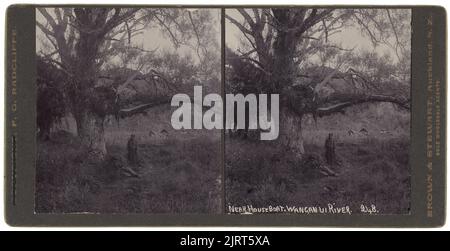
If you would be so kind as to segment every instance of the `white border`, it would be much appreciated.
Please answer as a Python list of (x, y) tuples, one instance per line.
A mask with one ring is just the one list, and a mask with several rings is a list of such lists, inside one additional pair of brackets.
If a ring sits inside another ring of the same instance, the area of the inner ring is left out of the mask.
[[(271, 5), (275, 4), (280, 5), (347, 5), (437, 5), (445, 7), (448, 11), (450, 8), (450, 1), (442, 0), (379, 0), (375, 1), (359, 0), (341, 0), (337, 1), (323, 0), (306, 1), (282, 0), (273, 1), (265, 0), (230, 0), (212, 3), (211, 1), (203, 0), (168, 0), (160, 1), (134, 0), (132, 4), (156, 4), (201, 5), (219, 5), (223, 4), (232, 5)], [(43, 228), (21, 227), (11, 227), (7, 225), (4, 219), (4, 179), (0, 177), (0, 231), (33, 230), (39, 231), (46, 230), (74, 230), (78, 231), (87, 230), (105, 230), (109, 231), (122, 230), (131, 230), (135, 231), (144, 230), (171, 231), (171, 230), (194, 231), (202, 230), (203, 231), (222, 230), (237, 231), (235, 230), (256, 231), (267, 230), (274, 231), (297, 230), (310, 230), (314, 231), (329, 230), (342, 230), (346, 231), (353, 230), (357, 228), (322, 228), (300, 227), (253, 227), (249, 228), (239, 227), (144, 227), (135, 228), (125, 227), (97, 227), (93, 228), (81, 227), (74, 228), (66, 227)], [(58, 0), (15, 0), (2, 0), (0, 3), (0, 12), (2, 16), (0, 19), (0, 32), (1, 36), (0, 43), (0, 58), (4, 63), (5, 55), (5, 19), (5, 14), (8, 6), (14, 4), (129, 4), (129, 2), (117, 0), (73, 0), (65, 2)], [(0, 106), (0, 143), (3, 144), (4, 140), (4, 83), (5, 77), (4, 66), (2, 62), (1, 67)], [(3, 147), (1, 147), (0, 161), (3, 173), (4, 154)], [(437, 229), (428, 229), (431, 230), (450, 230), (450, 224), (447, 223), (444, 227)], [(359, 231), (378, 230), (386, 230), (381, 228), (368, 228), (364, 229), (358, 229)], [(449, 201), (447, 198), (447, 218), (450, 214), (450, 210)], [(387, 230), (417, 230), (418, 229), (394, 229)], [(447, 186), (447, 194), (449, 194), (449, 186)], [(447, 132), (450, 124), (447, 122)], [(447, 180), (450, 177), (447, 171)], [(447, 147), (447, 157), (448, 155), (449, 147)], [(447, 99), (449, 94), (447, 89)], [(447, 105), (447, 112), (449, 110)]]

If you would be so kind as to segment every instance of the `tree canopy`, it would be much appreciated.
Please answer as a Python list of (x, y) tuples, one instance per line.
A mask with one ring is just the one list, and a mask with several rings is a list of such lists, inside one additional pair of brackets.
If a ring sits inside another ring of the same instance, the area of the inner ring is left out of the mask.
[[(342, 112), (345, 107), (367, 102), (391, 102), (409, 110), (410, 53), (410, 11), (399, 9), (353, 9), (273, 8), (271, 9), (243, 9), (227, 10), (226, 16), (229, 32), (227, 45), (234, 47), (227, 50), (228, 69), (242, 69), (242, 64), (246, 64), (246, 68), (253, 68), (249, 71), (230, 70), (228, 74), (232, 87), (256, 82), (263, 83), (254, 91), (285, 93), (285, 105), (300, 114), (312, 114), (321, 116)], [(351, 39), (355, 40), (356, 47), (347, 47)]]
[[(39, 8), (37, 22), (40, 38), (38, 52), (46, 61), (55, 65), (66, 74), (68, 84), (77, 100), (72, 106), (79, 106), (79, 99), (86, 95), (79, 88), (93, 88), (99, 85), (106, 84), (118, 96), (127, 97), (126, 101), (122, 100), (119, 106), (147, 101), (151, 103), (155, 99), (167, 98), (168, 94), (200, 82), (219, 81), (220, 66), (217, 32), (218, 17), (214, 12), (207, 10), (194, 10), (174, 8), (149, 9), (127, 8)], [(148, 87), (137, 92), (135, 84), (136, 80), (146, 83)], [(78, 78), (84, 77), (87, 72), (96, 77), (94, 81), (86, 81)], [(115, 113), (118, 104), (114, 104), (106, 113)], [(87, 95), (86, 99), (94, 101), (94, 97)], [(75, 88), (74, 80), (82, 85)]]

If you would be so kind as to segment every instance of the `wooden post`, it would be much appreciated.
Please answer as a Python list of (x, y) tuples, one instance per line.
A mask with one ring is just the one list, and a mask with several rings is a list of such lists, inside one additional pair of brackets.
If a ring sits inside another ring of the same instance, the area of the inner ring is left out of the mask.
[(335, 163), (335, 157), (336, 159), (335, 150), (335, 142), (332, 133), (329, 133), (327, 138), (325, 142), (325, 155), (326, 163), (330, 166), (332, 167)]
[(129, 139), (127, 145), (127, 157), (128, 161), (131, 166), (137, 166), (138, 162), (138, 158), (137, 149), (138, 148), (136, 139), (134, 134), (132, 134)]

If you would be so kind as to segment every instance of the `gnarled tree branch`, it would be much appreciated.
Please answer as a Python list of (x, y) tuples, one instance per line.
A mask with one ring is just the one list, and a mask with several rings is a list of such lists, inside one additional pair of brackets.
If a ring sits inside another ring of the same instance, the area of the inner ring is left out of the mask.
[(380, 95), (361, 95), (363, 96), (355, 97), (353, 96), (347, 100), (341, 99), (342, 101), (322, 107), (316, 109), (313, 113), (320, 117), (330, 115), (337, 113), (343, 113), (344, 109), (352, 106), (365, 103), (386, 102), (393, 103), (406, 110), (410, 110), (409, 101), (400, 99), (392, 96)]
[(157, 106), (166, 104), (170, 103), (171, 99), (169, 98), (163, 97), (165, 98), (161, 98), (154, 100), (154, 101), (139, 105), (129, 108), (124, 108), (119, 110), (118, 115), (122, 118), (129, 117), (137, 114), (141, 114), (146, 112), (146, 110)]

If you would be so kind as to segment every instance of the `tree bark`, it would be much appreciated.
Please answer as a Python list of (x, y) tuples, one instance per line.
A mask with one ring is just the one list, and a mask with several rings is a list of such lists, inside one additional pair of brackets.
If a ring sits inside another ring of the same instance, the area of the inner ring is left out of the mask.
[(104, 118), (100, 116), (90, 112), (86, 112), (76, 117), (78, 136), (81, 140), (82, 144), (88, 147), (90, 153), (95, 154), (99, 159), (103, 159), (107, 154), (105, 138), (104, 129)]
[[(72, 95), (70, 95), (71, 99), (73, 113), (78, 115), (75, 116), (77, 124), (78, 137), (80, 138), (83, 145), (88, 149), (90, 153), (101, 159), (105, 157), (107, 153), (105, 141), (104, 128), (104, 123), (105, 113), (104, 109), (106, 102), (100, 94), (96, 92), (95, 86), (100, 70), (100, 66), (95, 62), (99, 51), (100, 46), (103, 42), (104, 37), (98, 34), (100, 31), (92, 32), (85, 32), (81, 31), (75, 46), (75, 56), (71, 67), (74, 74), (71, 87)], [(91, 30), (89, 26), (92, 21), (88, 17), (89, 10), (83, 15), (79, 14), (78, 18), (87, 22), (84, 29)]]
[(288, 33), (284, 32), (280, 32), (275, 40), (274, 45), (274, 59), (272, 79), (274, 86), (273, 88), (280, 93), (284, 88), (293, 84), (296, 70), (296, 67), (294, 62), (293, 55), (295, 55), (296, 47), (296, 41), (295, 37)]
[[(296, 71), (296, 67), (293, 56), (295, 55), (297, 45), (299, 37), (291, 32), (282, 30), (278, 32), (273, 45), (274, 48), (273, 53), (274, 59), (272, 79), (274, 93), (284, 93), (285, 88), (293, 85)], [(287, 102), (282, 100), (280, 107), (280, 142), (287, 150), (293, 152), (300, 159), (305, 152), (304, 147), (304, 143), (301, 124), (302, 116), (292, 111)], [(281, 26), (286, 28), (290, 27), (289, 10), (278, 10), (277, 20)]]
[(301, 158), (305, 152), (304, 145), (304, 141), (302, 133), (302, 127), (301, 123), (302, 121), (302, 117), (294, 113), (287, 108), (282, 108), (280, 112), (280, 130), (279, 134), (280, 142), (286, 150), (292, 152), (296, 157)]

